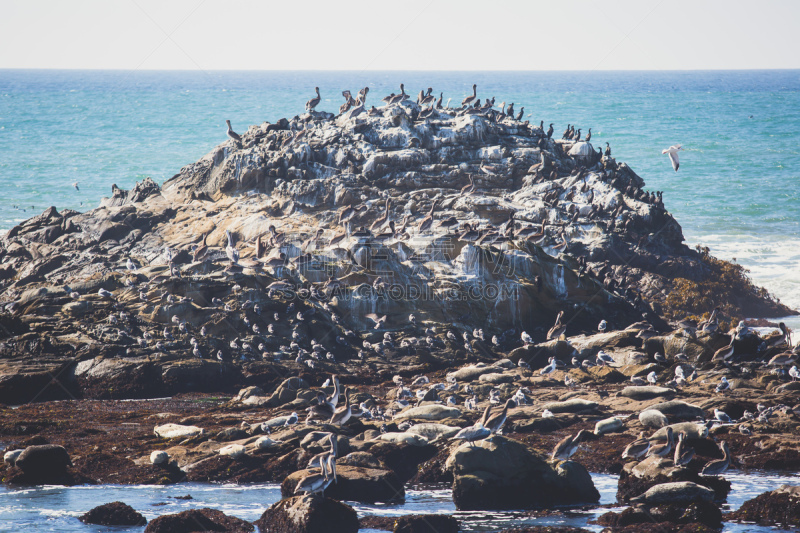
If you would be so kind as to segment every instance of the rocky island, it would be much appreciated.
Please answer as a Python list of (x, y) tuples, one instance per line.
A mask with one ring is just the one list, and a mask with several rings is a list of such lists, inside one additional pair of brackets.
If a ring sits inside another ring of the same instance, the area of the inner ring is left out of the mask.
[[(722, 527), (719, 507), (731, 488), (721, 475), (727, 468), (798, 470), (799, 464), (796, 350), (784, 326), (769, 334), (742, 320), (795, 314), (749, 281), (743, 268), (688, 246), (661, 193), (650, 192), (632, 168), (570, 132), (554, 137), (552, 125), (533, 125), (488, 104), (455, 108), (403, 98), (368, 110), (364, 92), (335, 115), (311, 109), (289, 120), (249, 127), (160, 185), (147, 178), (128, 191), (116, 187), (97, 209), (84, 213), (51, 208), (0, 237), (0, 402), (5, 403), (0, 431), (7, 452), (0, 476), (6, 484), (163, 483), (214, 481), (282, 483), (283, 497), (254, 525), (207, 508), (197, 517), (227, 531), (330, 531), (330, 516), (347, 532), (359, 528), (355, 511), (341, 501), (398, 502), (409, 484), (448, 482), (458, 509), (531, 509), (598, 502), (589, 471), (620, 474), (618, 499), (633, 507), (601, 517), (603, 524), (620, 530), (659, 521), (665, 528)], [(381, 526), (396, 531), (424, 531), (429, 519)]]

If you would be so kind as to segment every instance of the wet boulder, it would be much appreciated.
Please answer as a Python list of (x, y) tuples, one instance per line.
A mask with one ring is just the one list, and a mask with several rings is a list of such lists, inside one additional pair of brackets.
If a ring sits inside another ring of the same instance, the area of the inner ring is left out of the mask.
[(496, 435), (493, 439), (462, 445), (453, 450), (446, 463), (446, 468), (454, 473), (453, 498), (458, 510), (495, 509), (527, 509), (599, 501), (599, 495), (584, 468), (576, 463), (565, 466), (560, 472), (523, 443)]
[(761, 526), (800, 527), (800, 486), (782, 485), (779, 489), (761, 494), (753, 499), (745, 501), (739, 509), (725, 515), (726, 520), (756, 523)]
[(282, 499), (267, 509), (255, 523), (260, 533), (357, 533), (359, 526), (357, 514), (351, 507), (339, 501), (325, 497), (304, 495)]
[(192, 533), (200, 531), (207, 531), (227, 533), (248, 533), (254, 531), (254, 526), (248, 522), (225, 514), (218, 510), (207, 508), (193, 509), (174, 514), (163, 515), (152, 520), (147, 526), (143, 533)]
[(393, 533), (458, 533), (459, 529), (458, 520), (451, 515), (429, 514), (427, 515), (408, 515), (397, 518), (394, 523)]
[(144, 526), (147, 522), (144, 516), (128, 505), (122, 502), (117, 501), (98, 506), (79, 517), (79, 520), (87, 524), (92, 524), (108, 526)]
[(690, 468), (674, 466), (671, 459), (653, 455), (637, 463), (633, 462), (625, 465), (620, 473), (618, 484), (617, 499), (621, 502), (633, 501), (635, 497), (645, 493), (654, 486), (676, 482), (686, 482), (699, 485), (712, 491), (715, 500), (724, 501), (731, 489), (731, 483), (721, 477), (713, 476), (702, 476)]
[(21, 469), (26, 476), (32, 480), (37, 480), (36, 484), (46, 484), (48, 480), (53, 480), (54, 484), (58, 484), (58, 479), (64, 476), (67, 472), (67, 468), (72, 465), (70, 457), (65, 448), (61, 446), (49, 444), (29, 446), (22, 451), (16, 459), (15, 466)]
[[(358, 466), (342, 465), (336, 465), (337, 480), (328, 487), (325, 492), (326, 496), (340, 500), (353, 501), (365, 503), (386, 502), (384, 503), (403, 501), (405, 497), (403, 484), (394, 472), (380, 468), (367, 468)], [(281, 486), (281, 492), (284, 497), (292, 496), (297, 485), (303, 477), (313, 472), (308, 470), (303, 470), (292, 473), (284, 480)]]

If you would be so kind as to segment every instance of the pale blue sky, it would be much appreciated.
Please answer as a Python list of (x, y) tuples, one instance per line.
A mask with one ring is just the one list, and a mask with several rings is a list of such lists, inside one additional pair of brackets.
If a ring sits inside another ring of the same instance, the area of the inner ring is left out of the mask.
[(618, 1), (560, 0), (500, 0), (480, 1), (422, 0), (347, 2), (299, 0), (0, 0), (0, 68), (196, 69), (315, 70), (502, 70), (747, 69), (800, 68), (796, 27), (800, 21), (800, 0), (622, 0)]

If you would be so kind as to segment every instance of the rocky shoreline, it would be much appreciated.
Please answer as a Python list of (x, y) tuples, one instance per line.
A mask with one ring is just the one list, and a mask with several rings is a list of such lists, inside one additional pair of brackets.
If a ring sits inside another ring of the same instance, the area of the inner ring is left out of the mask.
[[(751, 283), (741, 268), (685, 246), (680, 226), (635, 171), (582, 141), (552, 138), (542, 128), (496, 112), (423, 107), (406, 100), (373, 111), (314, 112), (251, 128), (240, 139), (225, 142), (160, 186), (148, 179), (129, 192), (116, 188), (100, 207), (84, 214), (51, 208), (0, 237), (0, 395), (1, 408), (0, 439), (7, 452), (0, 476), (5, 484), (168, 484), (186, 482), (282, 482), (283, 498), (254, 526), (212, 510), (193, 518), (230, 531), (317, 531), (328, 515), (341, 516), (342, 532), (359, 528), (348, 502), (398, 502), (409, 484), (449, 483), (458, 509), (533, 509), (597, 502), (589, 471), (620, 474), (618, 501), (634, 504), (626, 512), (602, 516), (602, 524), (623, 532), (658, 522), (664, 531), (692, 527), (720, 528), (728, 486), (722, 477), (698, 474), (708, 462), (722, 459), (721, 440), (730, 448), (729, 466), (747, 470), (800, 470), (798, 383), (790, 370), (798, 354), (786, 332), (761, 333), (739, 319), (794, 314)], [(320, 470), (313, 457), (330, 457), (338, 475), (323, 497), (295, 496), (297, 487)], [(622, 452), (642, 431), (649, 447), (670, 446), (664, 456), (623, 460)], [(681, 431), (693, 456), (677, 466), (671, 452)], [(424, 531), (428, 521), (391, 524), (394, 531)], [(139, 520), (131, 509), (114, 506), (97, 512)], [(734, 518), (750, 520), (746, 509)]]

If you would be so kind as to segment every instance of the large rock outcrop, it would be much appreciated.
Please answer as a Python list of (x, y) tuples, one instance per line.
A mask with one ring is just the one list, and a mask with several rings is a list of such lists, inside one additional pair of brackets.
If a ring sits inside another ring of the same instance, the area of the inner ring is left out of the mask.
[[(645, 183), (628, 165), (598, 154), (590, 143), (549, 138), (541, 128), (488, 110), (434, 109), (426, 118), (411, 100), (367, 112), (350, 111), (338, 116), (315, 112), (249, 128), (239, 143), (228, 140), (160, 186), (148, 178), (129, 192), (114, 186), (112, 196), (87, 213), (51, 208), (0, 236), (0, 402), (18, 404), (36, 399), (156, 397), (194, 391), (237, 390), (269, 375), (276, 360), (309, 361), (315, 340), (328, 360), (409, 355), (426, 364), (444, 353), (451, 359), (518, 349), (522, 330), (539, 343), (558, 312), (564, 311), (569, 334), (592, 330), (602, 317), (614, 330), (646, 317), (658, 329), (666, 328), (662, 316), (706, 312), (718, 304), (731, 316), (780, 316), (792, 313), (752, 286), (739, 269), (684, 246), (681, 228), (657, 195), (644, 191)], [(485, 332), (477, 338), (447, 337), (449, 329)], [(234, 265), (227, 260), (227, 231), (240, 257)], [(692, 298), (710, 283), (716, 284), (712, 298)], [(528, 362), (533, 366), (546, 365), (546, 358)], [(436, 327), (437, 334), (424, 334), (426, 327)], [(272, 396), (269, 405), (285, 399)]]
[(580, 464), (570, 461), (561, 462), (554, 467), (521, 442), (498, 436), (469, 445), (465, 444), (455, 449), (447, 460), (446, 467), (454, 473), (453, 498), (458, 510), (497, 509), (526, 509), (582, 503), (598, 502), (600, 497), (587, 471)]

